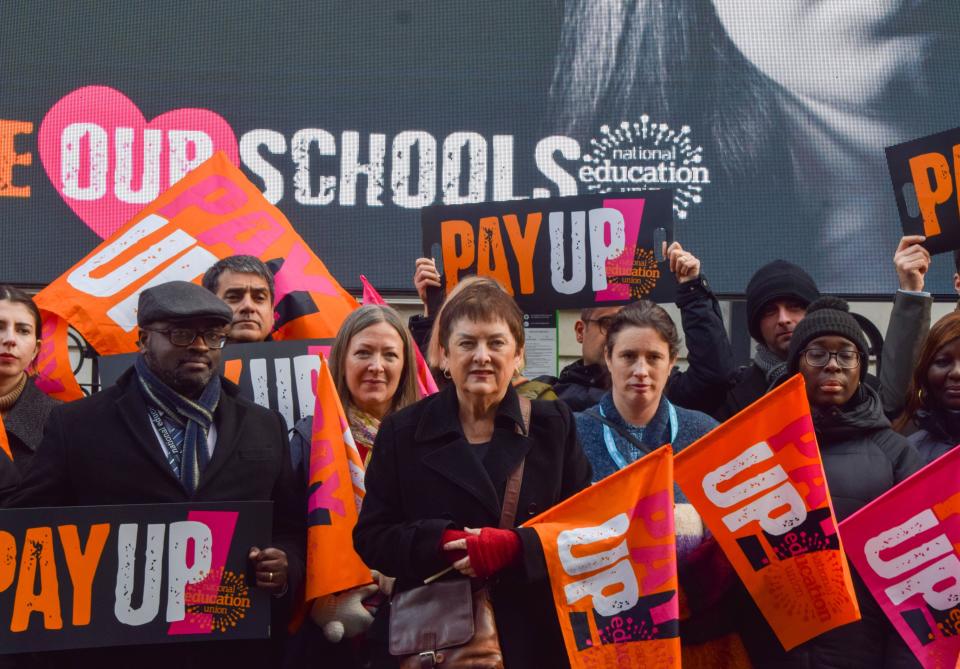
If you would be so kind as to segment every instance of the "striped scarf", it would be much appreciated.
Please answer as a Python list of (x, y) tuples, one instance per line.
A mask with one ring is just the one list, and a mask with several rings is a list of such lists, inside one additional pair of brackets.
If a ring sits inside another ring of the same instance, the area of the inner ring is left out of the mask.
[(143, 356), (139, 355), (134, 362), (140, 387), (148, 404), (161, 414), (165, 426), (182, 432), (182, 443), (179, 466), (179, 478), (185, 489), (191, 494), (196, 491), (202, 471), (209, 462), (207, 438), (220, 397), (221, 387), (219, 376), (214, 375), (196, 402), (174, 391), (150, 370)]
[(347, 408), (347, 417), (352, 436), (366, 468), (369, 463), (372, 453), (373, 444), (380, 426), (380, 420), (348, 403)]

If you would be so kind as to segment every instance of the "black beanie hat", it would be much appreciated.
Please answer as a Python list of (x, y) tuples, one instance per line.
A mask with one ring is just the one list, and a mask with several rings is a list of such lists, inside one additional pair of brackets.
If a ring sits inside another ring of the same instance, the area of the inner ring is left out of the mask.
[(860, 367), (860, 375), (862, 379), (867, 367), (866, 362), (869, 346), (859, 323), (849, 312), (849, 304), (839, 297), (825, 296), (816, 300), (809, 305), (805, 316), (794, 329), (789, 345), (787, 358), (789, 371), (794, 374), (799, 368), (800, 352), (805, 349), (809, 342), (821, 336), (836, 335), (846, 338), (854, 344), (863, 357)]
[(762, 311), (767, 304), (778, 299), (793, 299), (806, 306), (818, 298), (820, 293), (813, 279), (800, 267), (784, 260), (775, 260), (757, 270), (750, 280), (746, 290), (746, 297), (748, 328), (751, 336), (758, 342), (763, 343), (759, 325)]

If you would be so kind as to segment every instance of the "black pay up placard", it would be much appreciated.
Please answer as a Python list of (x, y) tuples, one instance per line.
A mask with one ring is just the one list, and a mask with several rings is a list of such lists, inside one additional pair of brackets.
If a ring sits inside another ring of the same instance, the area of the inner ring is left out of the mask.
[(0, 654), (107, 646), (150, 644), (205, 640), (266, 638), (270, 632), (270, 596), (246, 583), (248, 549), (269, 543), (272, 520), (272, 502), (229, 502), (225, 503), (141, 505), (0, 510)]
[(960, 128), (951, 130), (890, 147), (885, 150), (904, 234), (926, 236), (925, 247), (933, 254), (960, 248)]
[[(314, 414), (315, 402), (313, 375), (319, 372), (320, 360), (318, 354), (309, 352), (316, 346), (328, 356), (333, 339), (308, 339), (257, 343), (229, 344), (223, 349), (220, 373), (240, 387), (241, 395), (262, 406), (278, 411), (289, 425), (295, 425), (302, 417)], [(122, 374), (133, 366), (137, 353), (126, 353), (100, 357), (98, 370), (102, 389), (114, 385)]]
[(661, 255), (661, 243), (673, 239), (672, 190), (656, 190), (629, 197), (596, 195), (432, 207), (422, 210), (423, 253), (437, 259), (443, 275), (443, 287), (447, 293), (466, 275), (490, 276), (498, 281), (515, 299), (524, 312), (539, 313), (555, 309), (618, 305), (640, 298), (672, 302), (676, 288), (675, 279)]

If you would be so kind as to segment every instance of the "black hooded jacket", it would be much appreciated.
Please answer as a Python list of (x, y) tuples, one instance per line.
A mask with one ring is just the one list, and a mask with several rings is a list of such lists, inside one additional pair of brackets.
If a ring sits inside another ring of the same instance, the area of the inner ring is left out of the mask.
[[(921, 468), (923, 464), (922, 458), (906, 439), (894, 431), (884, 415), (879, 395), (870, 387), (863, 385), (846, 405), (825, 410), (813, 409), (814, 426), (838, 523), (843, 520)], [(742, 635), (756, 669), (897, 669), (920, 666), (872, 596), (854, 569), (853, 580), (863, 620), (829, 631), (788, 652), (784, 650), (746, 593), (741, 592), (740, 603), (745, 610)]]
[(945, 454), (960, 443), (960, 412), (937, 408), (932, 410), (920, 410), (914, 420), (919, 430), (909, 436), (908, 440), (917, 450), (925, 463), (929, 463)]

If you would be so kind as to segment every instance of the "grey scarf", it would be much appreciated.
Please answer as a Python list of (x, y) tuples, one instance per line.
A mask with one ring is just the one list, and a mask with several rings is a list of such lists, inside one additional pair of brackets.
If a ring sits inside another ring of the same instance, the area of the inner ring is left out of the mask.
[(764, 373), (768, 386), (771, 387), (783, 377), (787, 371), (787, 362), (783, 360), (776, 355), (765, 346), (761, 344), (757, 346), (753, 361), (760, 369)]

